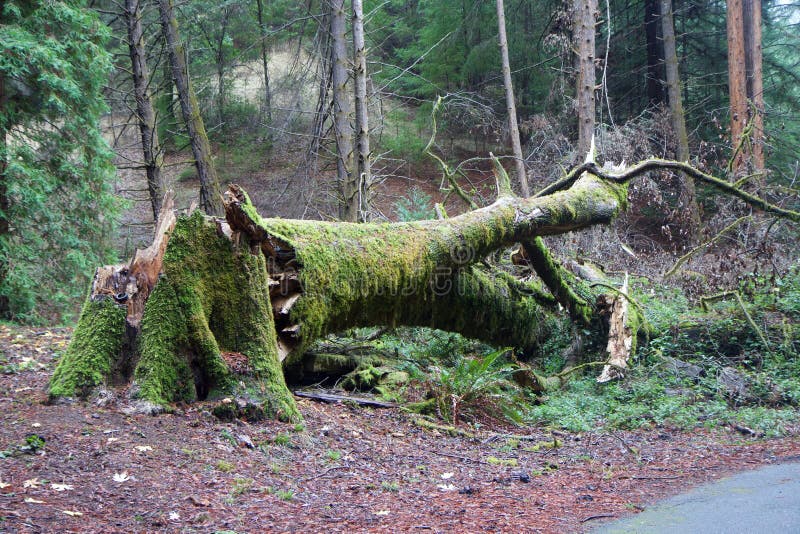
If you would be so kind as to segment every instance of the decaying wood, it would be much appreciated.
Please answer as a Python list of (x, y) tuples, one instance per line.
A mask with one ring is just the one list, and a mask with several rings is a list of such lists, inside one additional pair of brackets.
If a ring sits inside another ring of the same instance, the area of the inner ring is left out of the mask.
[(357, 397), (327, 393), (295, 390), (293, 394), (299, 397), (308, 398), (329, 403), (351, 402), (363, 406), (386, 408), (396, 407), (396, 404), (363, 397)]
[(628, 277), (626, 273), (624, 282), (618, 295), (612, 300), (607, 349), (609, 359), (597, 380), (600, 384), (622, 377), (632, 350), (635, 334), (630, 325), (630, 304), (626, 296), (628, 292)]
[(116, 302), (127, 305), (127, 322), (135, 327), (141, 319), (148, 296), (155, 286), (162, 268), (163, 257), (169, 240), (169, 234), (175, 226), (176, 218), (174, 201), (175, 197), (174, 192), (168, 191), (161, 202), (162, 209), (156, 222), (153, 243), (145, 249), (137, 249), (130, 263), (99, 267), (96, 272), (91, 295), (110, 295)]

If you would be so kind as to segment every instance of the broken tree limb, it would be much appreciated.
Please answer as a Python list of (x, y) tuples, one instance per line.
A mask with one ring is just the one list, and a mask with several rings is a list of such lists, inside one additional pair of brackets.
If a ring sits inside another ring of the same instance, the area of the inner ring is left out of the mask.
[(398, 406), (393, 403), (386, 402), (364, 397), (359, 397), (312, 391), (296, 390), (293, 395), (300, 397), (330, 403), (353, 403), (361, 406), (365, 406), (381, 408), (390, 408)]
[(670, 169), (682, 172), (696, 180), (707, 184), (724, 193), (738, 198), (747, 204), (771, 214), (800, 223), (800, 212), (782, 208), (747, 192), (724, 180), (715, 177), (698, 169), (687, 162), (681, 162), (656, 158), (650, 158), (625, 169), (621, 172), (608, 172), (593, 162), (586, 162), (574, 168), (561, 179), (538, 192), (535, 197), (547, 196), (569, 188), (580, 179), (585, 172), (602, 179), (619, 184), (624, 184), (636, 177), (649, 171)]

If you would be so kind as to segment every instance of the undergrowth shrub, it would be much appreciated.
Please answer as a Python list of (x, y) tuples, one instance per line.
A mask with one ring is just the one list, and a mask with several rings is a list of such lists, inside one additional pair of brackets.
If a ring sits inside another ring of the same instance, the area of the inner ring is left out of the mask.
[[(508, 381), (515, 369), (504, 357), (508, 349), (499, 349), (479, 357), (470, 357), (458, 356), (453, 366), (433, 368), (433, 373), (428, 383), (436, 402), (438, 411), (445, 420), (457, 425), (464, 414), (483, 412), (512, 404), (510, 394), (513, 389)], [(511, 413), (501, 412), (507, 415)]]

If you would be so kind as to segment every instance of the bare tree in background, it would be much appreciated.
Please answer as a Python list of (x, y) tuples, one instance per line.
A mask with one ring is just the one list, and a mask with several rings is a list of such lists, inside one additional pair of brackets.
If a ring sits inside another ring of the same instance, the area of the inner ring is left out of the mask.
[[(754, 173), (763, 173), (765, 168), (764, 153), (764, 126), (763, 117), (764, 111), (763, 88), (762, 52), (761, 11), (761, 0), (743, 0), (744, 43), (746, 80), (746, 88), (752, 125), (750, 162)], [(762, 175), (758, 180), (759, 185), (765, 183)]]
[(521, 193), (527, 198), (530, 194), (524, 160), (521, 147), (512, 80), (509, 60), (503, 0), (496, 0), (498, 23), (499, 42), (506, 100), (509, 128), (516, 168), (517, 177), (519, 181)]
[(141, 21), (142, 15), (139, 0), (125, 0), (123, 15), (127, 26), (129, 51), (132, 68), (131, 73), (133, 81), (136, 116), (140, 132), (147, 182), (148, 192), (154, 219), (157, 221), (163, 195), (163, 186), (161, 172), (163, 161), (156, 124), (156, 118), (150, 92), (150, 76), (146, 61), (146, 53), (143, 30)]
[(355, 177), (357, 189), (357, 198), (353, 200), (353, 205), (357, 210), (357, 222), (366, 222), (369, 211), (369, 201), (371, 178), (370, 143), (367, 90), (367, 55), (365, 42), (362, 0), (352, 0), (353, 18), (352, 26), (354, 51), (354, 75), (355, 133), (356, 154), (355, 159)]
[(180, 40), (177, 21), (174, 14), (172, 0), (159, 0), (159, 6), (162, 29), (169, 53), (173, 79), (178, 92), (180, 105), (190, 142), (200, 183), (200, 208), (210, 215), (221, 215), (223, 211), (219, 182), (212, 160), (212, 152), (199, 107), (188, 73), (184, 48)]
[[(666, 84), (672, 127), (677, 138), (676, 160), (683, 162), (688, 162), (690, 156), (689, 151), (688, 137), (681, 95), (681, 87), (672, 8), (672, 0), (660, 0), (660, 9), (665, 65)], [(679, 209), (684, 215), (685, 225), (684, 229), (688, 234), (689, 241), (692, 241), (700, 223), (699, 211), (696, 199), (694, 182), (683, 174), (679, 172)]]
[(346, 90), (349, 75), (348, 68), (349, 59), (347, 51), (346, 32), (346, 17), (344, 7), (344, 0), (330, 0), (331, 64), (331, 71), (333, 119), (334, 134), (336, 139), (337, 181), (339, 196), (339, 216), (342, 221), (356, 222), (358, 218), (358, 189), (353, 167), (353, 127), (350, 121), (352, 110), (350, 96)]
[(264, 85), (264, 104), (263, 108), (268, 122), (272, 123), (272, 108), (270, 86), (270, 81), (268, 67), (269, 60), (267, 40), (268, 35), (267, 28), (264, 18), (263, 0), (257, 0), (257, 19), (259, 28), (260, 42), (261, 59), (263, 71)]
[(577, 156), (578, 160), (582, 160), (589, 151), (595, 127), (595, 87), (596, 83), (595, 64), (595, 28), (597, 12), (597, 0), (575, 0), (574, 9), (574, 27), (576, 78), (576, 103), (578, 118), (578, 133)]

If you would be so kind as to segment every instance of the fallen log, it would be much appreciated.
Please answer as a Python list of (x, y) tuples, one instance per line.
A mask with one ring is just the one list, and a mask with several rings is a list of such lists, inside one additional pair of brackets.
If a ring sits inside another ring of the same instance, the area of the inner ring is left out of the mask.
[[(626, 180), (592, 167), (578, 177), (571, 176), (550, 194), (523, 199), (510, 196), (506, 176), (499, 176), (498, 191), (503, 193), (494, 204), (443, 220), (384, 224), (360, 224), (262, 218), (241, 188), (231, 185), (225, 196), (225, 221), (195, 212), (158, 227), (149, 261), (139, 253), (130, 265), (99, 269), (71, 342), (49, 385), (51, 399), (88, 395), (97, 385), (132, 383), (128, 394), (150, 411), (173, 402), (238, 395), (259, 399), (266, 415), (288, 420), (300, 418), (294, 400), (284, 381), (284, 369), (299, 364), (308, 345), (320, 337), (354, 327), (407, 325), (439, 328), (500, 345), (531, 350), (550, 334), (547, 319), (561, 301), (576, 319), (596, 321), (598, 313), (593, 300), (569, 287), (565, 272), (548, 255), (537, 237), (559, 234), (609, 222), (626, 206)], [(483, 262), (490, 253), (523, 242), (533, 268), (550, 289), (551, 297), (536, 278), (520, 279)], [(248, 362), (231, 367), (222, 353), (242, 355)], [(132, 295), (145, 295), (144, 306), (128, 306)]]

